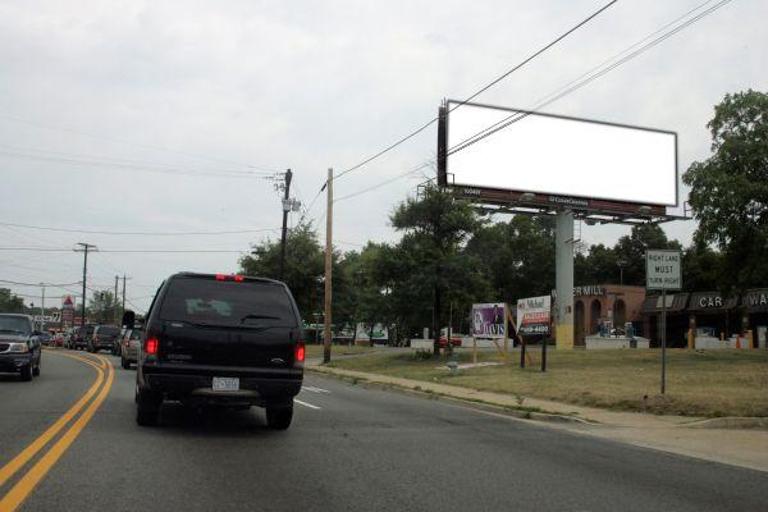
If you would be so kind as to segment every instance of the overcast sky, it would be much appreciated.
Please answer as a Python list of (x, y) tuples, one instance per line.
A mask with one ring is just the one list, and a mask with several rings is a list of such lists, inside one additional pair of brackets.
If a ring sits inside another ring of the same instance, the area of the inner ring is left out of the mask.
[[(224, 236), (148, 236), (63, 233), (0, 225), (0, 247), (71, 248), (77, 242), (91, 242), (104, 251), (90, 257), (89, 280), (96, 287), (113, 286), (115, 274), (129, 275), (128, 300), (142, 311), (162, 278), (178, 270), (235, 271), (239, 254), (138, 254), (105, 252), (123, 249), (213, 249), (247, 251), (251, 242), (278, 235), (281, 214), (279, 197), (264, 172), (294, 169), (294, 195), (309, 208), (330, 168), (343, 171), (434, 117), (442, 98), (464, 98), (597, 9), (605, 0), (429, 1), (121, 1), (0, 1), (0, 222), (97, 231), (159, 232), (265, 230)], [(680, 173), (709, 154), (709, 136), (705, 125), (725, 93), (768, 85), (768, 4), (763, 0), (736, 0), (577, 92), (547, 106), (544, 111), (678, 131)], [(595, 20), (476, 100), (485, 103), (524, 108), (703, 2), (704, 0), (621, 0)], [(396, 240), (387, 214), (433, 171), (428, 169), (335, 204), (334, 237), (340, 250), (356, 249), (367, 240)], [(435, 156), (436, 130), (432, 127), (394, 151), (337, 181), (336, 197), (353, 194), (404, 173)], [(82, 255), (73, 252), (51, 253), (0, 250), (0, 279), (27, 282), (73, 283), (81, 279)], [(628, 228), (601, 225), (580, 230), (584, 242), (613, 244)], [(678, 221), (664, 227), (669, 235), (688, 244), (696, 225)], [(309, 214), (324, 232), (325, 197), (318, 196)], [(38, 305), (37, 287), (10, 286)], [(65, 290), (47, 289), (48, 297), (59, 297)], [(644, 176), (626, 176), (627, 187)]]

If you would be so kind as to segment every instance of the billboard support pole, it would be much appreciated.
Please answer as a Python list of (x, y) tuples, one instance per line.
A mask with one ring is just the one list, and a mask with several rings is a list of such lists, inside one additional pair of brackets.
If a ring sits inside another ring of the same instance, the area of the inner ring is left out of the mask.
[(574, 269), (573, 244), (574, 238), (574, 220), (573, 211), (559, 211), (556, 216), (556, 291), (557, 295), (556, 306), (556, 345), (558, 349), (572, 349), (574, 345), (573, 308), (574, 279), (573, 275)]
[(547, 343), (546, 338), (543, 338), (541, 342), (542, 343), (541, 356), (541, 370), (542, 372), (546, 372), (546, 368), (547, 360), (546, 361), (547, 353)]

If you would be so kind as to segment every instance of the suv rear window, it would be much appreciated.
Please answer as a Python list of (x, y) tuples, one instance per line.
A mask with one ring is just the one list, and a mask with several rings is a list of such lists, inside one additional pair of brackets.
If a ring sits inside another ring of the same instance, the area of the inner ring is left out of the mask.
[(283, 286), (267, 282), (251, 281), (217, 281), (205, 278), (184, 278), (173, 279), (169, 284), (160, 309), (160, 319), (166, 321), (182, 321), (197, 324), (237, 327), (277, 326), (296, 327), (297, 323), (291, 301)]
[(119, 333), (120, 329), (118, 327), (114, 326), (99, 326), (97, 331), (99, 335), (108, 336), (115, 336)]

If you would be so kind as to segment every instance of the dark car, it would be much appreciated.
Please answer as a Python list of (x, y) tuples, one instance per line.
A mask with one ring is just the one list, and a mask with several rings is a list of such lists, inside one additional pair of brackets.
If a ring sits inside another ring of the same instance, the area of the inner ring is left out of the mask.
[(89, 352), (96, 352), (103, 349), (109, 349), (111, 352), (116, 353), (116, 348), (115, 348), (120, 332), (120, 328), (113, 325), (98, 325), (93, 330), (93, 332), (87, 341), (87, 348)]
[(81, 326), (76, 328), (73, 334), (72, 339), (70, 343), (72, 348), (76, 349), (86, 349), (88, 346), (88, 341), (92, 335), (94, 330), (96, 326), (93, 324), (86, 324), (85, 326)]
[(284, 283), (268, 279), (235, 275), (180, 273), (170, 277), (161, 285), (148, 312), (140, 346), (136, 388), (137, 422), (140, 426), (157, 424), (160, 409), (164, 400), (176, 400), (191, 406), (219, 405), (246, 408), (254, 405), (266, 408), (267, 425), (273, 429), (288, 429), (293, 415), (293, 398), (300, 392), (303, 378), (305, 351), (298, 308), (288, 288)]
[(41, 358), (41, 345), (38, 337), (39, 333), (34, 330), (31, 316), (16, 314), (0, 314), (0, 372), (16, 372), (20, 373), (22, 380), (28, 381), (40, 374)]

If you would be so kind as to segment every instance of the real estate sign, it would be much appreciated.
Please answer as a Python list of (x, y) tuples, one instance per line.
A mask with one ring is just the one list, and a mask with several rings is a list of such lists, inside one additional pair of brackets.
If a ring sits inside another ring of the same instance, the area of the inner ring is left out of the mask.
[(518, 333), (522, 335), (547, 335), (550, 333), (551, 311), (551, 296), (536, 297), (520, 299), (517, 304), (517, 321)]
[(672, 250), (648, 250), (646, 253), (646, 272), (647, 282), (646, 287), (650, 290), (678, 290), (682, 288), (682, 255), (680, 251)]
[(476, 338), (501, 339), (505, 337), (506, 324), (505, 319), (506, 305), (503, 303), (484, 303), (482, 304), (473, 304), (472, 309), (472, 336)]

